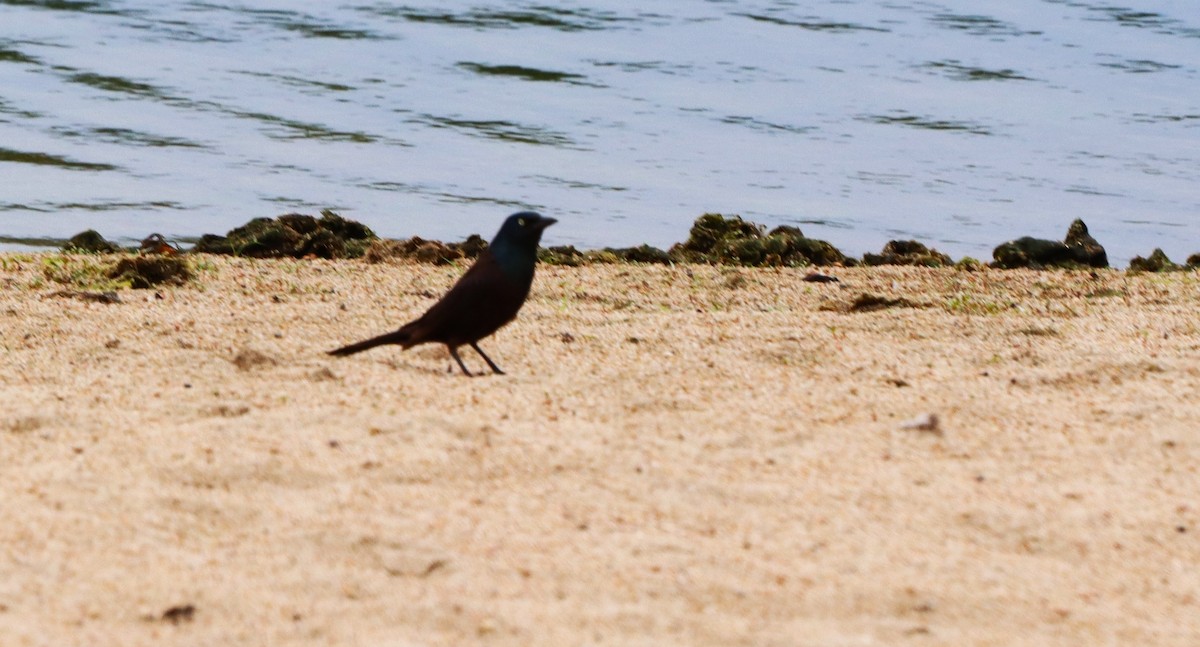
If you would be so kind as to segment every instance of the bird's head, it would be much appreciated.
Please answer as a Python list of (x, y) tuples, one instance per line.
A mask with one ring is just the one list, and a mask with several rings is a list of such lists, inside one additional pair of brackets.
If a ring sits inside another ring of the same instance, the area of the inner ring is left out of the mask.
[(490, 246), (495, 247), (519, 249), (536, 251), (544, 230), (558, 220), (544, 217), (534, 212), (527, 212), (514, 213), (506, 219)]

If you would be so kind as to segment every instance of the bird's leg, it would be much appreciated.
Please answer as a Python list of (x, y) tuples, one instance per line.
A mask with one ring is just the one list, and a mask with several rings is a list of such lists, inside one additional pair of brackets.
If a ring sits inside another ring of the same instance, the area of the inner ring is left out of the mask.
[(456, 347), (452, 347), (448, 346), (449, 351), (451, 355), (456, 361), (465, 375), (469, 377), (474, 376), (467, 368), (458, 353)]
[(470, 345), (485, 361), (495, 374), (506, 375), (478, 346), (476, 342), (471, 342)]

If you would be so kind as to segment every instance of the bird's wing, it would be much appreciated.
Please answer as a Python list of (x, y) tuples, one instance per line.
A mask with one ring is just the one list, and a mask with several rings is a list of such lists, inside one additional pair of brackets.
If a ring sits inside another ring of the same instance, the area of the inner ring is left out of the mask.
[(411, 324), (413, 344), (429, 341), (448, 343), (468, 343), (485, 337), (513, 318), (527, 295), (506, 274), (491, 254), (485, 251), (451, 289), (421, 317)]

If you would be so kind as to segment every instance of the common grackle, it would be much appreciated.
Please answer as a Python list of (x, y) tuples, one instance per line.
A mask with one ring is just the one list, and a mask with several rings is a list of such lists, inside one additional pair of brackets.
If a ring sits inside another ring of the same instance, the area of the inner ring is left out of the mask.
[(451, 355), (466, 375), (472, 375), (457, 352), (458, 346), (468, 345), (475, 349), (495, 374), (505, 374), (478, 346), (478, 342), (514, 319), (527, 297), (532, 283), (537, 257), (537, 248), (544, 229), (557, 221), (532, 212), (519, 212), (508, 217), (493, 240), (467, 271), (444, 296), (420, 317), (395, 331), (331, 351), (330, 355), (345, 356), (386, 344), (399, 344), (404, 350), (423, 343), (441, 343), (447, 346)]

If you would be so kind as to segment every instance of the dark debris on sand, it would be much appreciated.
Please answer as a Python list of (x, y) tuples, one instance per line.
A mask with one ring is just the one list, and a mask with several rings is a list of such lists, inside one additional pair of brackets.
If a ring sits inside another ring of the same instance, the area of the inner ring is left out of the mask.
[(871, 312), (895, 308), (928, 308), (929, 304), (918, 302), (902, 297), (887, 297), (880, 295), (868, 293), (862, 293), (848, 302), (837, 302), (827, 303), (819, 308), (823, 311), (828, 311), (846, 313), (854, 313)]
[(329, 210), (323, 210), (320, 218), (303, 214), (288, 214), (273, 218), (256, 218), (222, 236), (206, 234), (195, 245), (192, 252), (242, 256), (256, 258), (356, 258), (362, 256), (370, 243), (377, 238), (373, 231), (356, 221), (348, 220)]
[(898, 265), (908, 265), (930, 267), (943, 267), (953, 265), (953, 261), (948, 255), (929, 248), (916, 240), (893, 240), (886, 243), (880, 254), (866, 253), (863, 258), (863, 264), (867, 266)]
[(95, 230), (89, 229), (73, 236), (62, 247), (62, 251), (70, 253), (115, 253), (121, 251), (120, 246), (107, 240)]
[(557, 246), (539, 249), (539, 261), (553, 265), (577, 266), (591, 264), (639, 263), (648, 264), (671, 264), (672, 257), (664, 250), (646, 244), (636, 247), (619, 248), (607, 247), (602, 249), (581, 251), (572, 246)]
[(107, 278), (119, 281), (128, 281), (133, 289), (146, 289), (163, 284), (174, 285), (182, 285), (193, 279), (193, 274), (186, 258), (181, 256), (167, 255), (137, 255), (119, 259), (106, 273)]
[(1129, 268), (1130, 272), (1168, 272), (1192, 270), (1200, 268), (1200, 254), (1194, 254), (1188, 258), (1185, 266), (1172, 262), (1161, 248), (1155, 248), (1149, 257), (1136, 256), (1131, 260)]
[(1052, 267), (1072, 269), (1088, 267), (1095, 268), (1108, 268), (1107, 256), (1104, 248), (1089, 234), (1086, 226), (1081, 219), (1076, 219), (1069, 227), (1066, 237), (1063, 242), (1024, 237), (1004, 243), (996, 247), (993, 252), (994, 261), (991, 266), (1003, 269), (1024, 268), (1042, 269)]
[(830, 243), (805, 237), (799, 228), (788, 226), (779, 226), (765, 234), (763, 226), (743, 220), (740, 216), (725, 217), (720, 214), (705, 214), (695, 221), (685, 242), (674, 245), (668, 252), (673, 261), (682, 262), (752, 266), (804, 266), (853, 265), (857, 262), (847, 257)]
[[(828, 242), (809, 238), (794, 226), (780, 226), (770, 230), (734, 215), (706, 213), (695, 220), (685, 241), (665, 250), (651, 246), (582, 250), (570, 245), (539, 248), (539, 261), (552, 265), (576, 266), (600, 263), (686, 264), (690, 263), (760, 267), (849, 266), (901, 265), (927, 267), (952, 267), (972, 271), (984, 269), (984, 264), (970, 257), (956, 261), (916, 240), (891, 240), (877, 253), (865, 253), (861, 261), (848, 257)], [(450, 243), (416, 237), (402, 240), (379, 239), (366, 225), (344, 218), (329, 210), (322, 210), (320, 218), (299, 213), (254, 219), (222, 236), (205, 234), (189, 252), (233, 255), (260, 258), (362, 258), (373, 263), (397, 260), (442, 265), (474, 260), (489, 244), (477, 234), (463, 241)], [(1027, 236), (1003, 243), (993, 250), (992, 268), (1071, 269), (1108, 268), (1107, 252), (1079, 218), (1072, 222), (1063, 241), (1039, 239)], [(117, 275), (128, 275), (138, 288), (173, 279), (178, 270), (144, 261), (132, 261), (122, 266)], [(1151, 272), (1200, 269), (1200, 253), (1191, 255), (1184, 266), (1172, 262), (1158, 248), (1147, 258), (1137, 257), (1131, 262), (1129, 270)], [(65, 252), (112, 253), (126, 251), (91, 229), (73, 237), (62, 247)], [(141, 253), (173, 255), (181, 251), (156, 233), (142, 243)], [(134, 273), (130, 263), (144, 263)]]
[(376, 239), (365, 250), (364, 257), (368, 262), (377, 263), (392, 260), (408, 260), (439, 265), (451, 264), (465, 259), (474, 259), (487, 247), (487, 243), (478, 234), (473, 234), (460, 243), (447, 243), (415, 237), (403, 240)]

